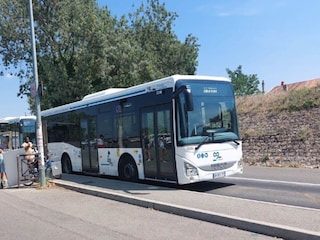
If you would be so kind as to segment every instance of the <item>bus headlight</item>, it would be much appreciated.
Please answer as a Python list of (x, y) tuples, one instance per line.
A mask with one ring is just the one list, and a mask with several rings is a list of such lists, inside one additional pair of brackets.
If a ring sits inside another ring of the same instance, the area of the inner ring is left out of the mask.
[(194, 166), (190, 164), (185, 162), (186, 177), (187, 176), (193, 176), (198, 175), (198, 171), (197, 170)]

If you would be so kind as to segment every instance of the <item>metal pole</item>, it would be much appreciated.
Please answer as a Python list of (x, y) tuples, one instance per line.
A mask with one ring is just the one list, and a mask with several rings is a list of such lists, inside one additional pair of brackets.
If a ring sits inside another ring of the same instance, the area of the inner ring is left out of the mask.
[(42, 131), (41, 110), (40, 104), (39, 87), (38, 75), (37, 64), (36, 50), (35, 39), (34, 26), (33, 11), (32, 4), (32, 0), (29, 0), (29, 11), (30, 19), (31, 37), (32, 49), (33, 69), (34, 79), (36, 87), (36, 96), (35, 98), (37, 123), (36, 124), (36, 130), (37, 142), (38, 154), (40, 157), (38, 162), (39, 170), (39, 175), (40, 185), (41, 187), (45, 186), (45, 176), (44, 157), (43, 138)]

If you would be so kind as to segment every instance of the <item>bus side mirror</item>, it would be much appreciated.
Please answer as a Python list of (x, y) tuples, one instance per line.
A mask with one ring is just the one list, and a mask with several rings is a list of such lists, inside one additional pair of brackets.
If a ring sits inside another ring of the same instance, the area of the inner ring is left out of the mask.
[(174, 98), (176, 98), (181, 95), (182, 93), (185, 99), (187, 111), (193, 111), (193, 98), (190, 86), (183, 86), (178, 89), (177, 90), (173, 95)]

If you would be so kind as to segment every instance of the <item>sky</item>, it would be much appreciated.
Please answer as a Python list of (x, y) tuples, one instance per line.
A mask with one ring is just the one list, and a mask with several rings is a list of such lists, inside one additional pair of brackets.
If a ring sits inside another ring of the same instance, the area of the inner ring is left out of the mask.
[[(241, 64), (243, 74), (249, 75), (256, 74), (260, 82), (264, 81), (266, 93), (273, 88), (280, 85), (282, 81), (287, 84), (320, 78), (320, 1), (316, 0), (184, 0), (159, 0), (165, 4), (167, 11), (177, 12), (178, 17), (174, 23), (173, 30), (182, 43), (189, 33), (198, 38), (197, 43), (200, 44), (196, 74), (203, 75), (223, 76), (228, 77), (226, 69), (235, 70)], [(18, 98), (19, 80), (6, 74), (4, 77), (0, 77), (1, 89), (1, 96), (3, 103), (0, 117), (25, 115), (29, 115), (27, 99)], [(97, 0), (100, 7), (107, 6), (113, 16), (119, 17), (124, 14), (133, 12), (133, 5), (139, 7), (144, 0)], [(0, 70), (4, 69), (0, 65)], [(262, 90), (261, 83), (259, 87)]]

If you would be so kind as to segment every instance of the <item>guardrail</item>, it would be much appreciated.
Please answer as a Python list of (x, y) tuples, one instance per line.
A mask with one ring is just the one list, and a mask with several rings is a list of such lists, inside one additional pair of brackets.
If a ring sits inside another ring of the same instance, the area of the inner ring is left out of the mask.
[[(39, 157), (38, 153), (33, 153), (35, 154), (21, 154), (17, 155), (17, 184), (19, 189), (22, 182), (26, 183), (26, 181), (32, 181), (31, 185), (30, 183), (24, 185), (28, 186), (32, 185), (32, 184), (35, 179), (30, 179), (35, 176), (31, 176), (31, 175), (35, 175), (34, 172), (34, 171), (38, 171), (38, 167)], [(34, 157), (32, 162), (30, 159), (30, 157)]]

